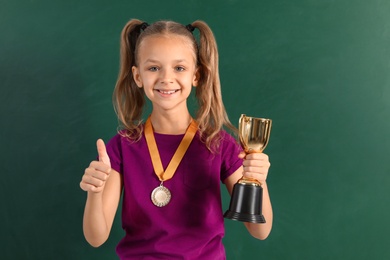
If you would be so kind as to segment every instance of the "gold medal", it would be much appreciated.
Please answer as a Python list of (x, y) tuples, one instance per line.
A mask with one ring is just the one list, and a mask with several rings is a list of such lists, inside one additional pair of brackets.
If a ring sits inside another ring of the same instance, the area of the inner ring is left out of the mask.
[(163, 186), (163, 182), (172, 178), (185, 153), (187, 150), (197, 131), (198, 127), (195, 121), (192, 120), (183, 138), (171, 160), (166, 170), (164, 170), (158, 150), (153, 131), (151, 122), (150, 117), (146, 120), (144, 132), (147, 144), (154, 170), (154, 171), (158, 178), (161, 182), (160, 186), (154, 189), (151, 194), (151, 199), (154, 205), (161, 207), (166, 206), (170, 202), (171, 198), (171, 192), (167, 188)]
[(152, 192), (151, 195), (151, 199), (154, 205), (161, 207), (165, 206), (169, 203), (171, 198), (171, 194), (169, 190), (165, 187), (164, 188), (162, 181), (160, 185), (160, 186), (155, 188)]

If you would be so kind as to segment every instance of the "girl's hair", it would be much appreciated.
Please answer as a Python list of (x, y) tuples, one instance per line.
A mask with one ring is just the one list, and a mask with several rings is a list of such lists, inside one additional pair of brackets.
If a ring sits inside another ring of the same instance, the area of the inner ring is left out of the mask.
[[(195, 121), (197, 121), (202, 140), (206, 144), (207, 148), (211, 150), (214, 145), (218, 146), (221, 137), (219, 134), (220, 130), (225, 126), (236, 133), (236, 129), (231, 123), (228, 118), (222, 99), (218, 65), (218, 52), (215, 38), (209, 26), (203, 21), (196, 21), (186, 26), (172, 21), (159, 21), (149, 25), (142, 21), (135, 19), (131, 19), (125, 26), (122, 31), (121, 37), (120, 54), (120, 71), (113, 95), (113, 99), (114, 107), (121, 125), (127, 131), (121, 131), (125, 136), (133, 140), (139, 140), (142, 135), (141, 119), (143, 110), (145, 103), (145, 96), (143, 88), (139, 88), (134, 81), (132, 71), (132, 67), (137, 65), (138, 46), (147, 36), (170, 35), (178, 35), (186, 37), (192, 42), (192, 46), (195, 53), (199, 79), (196, 89), (196, 94), (198, 105)], [(199, 30), (199, 41), (197, 41), (192, 32), (195, 28)]]

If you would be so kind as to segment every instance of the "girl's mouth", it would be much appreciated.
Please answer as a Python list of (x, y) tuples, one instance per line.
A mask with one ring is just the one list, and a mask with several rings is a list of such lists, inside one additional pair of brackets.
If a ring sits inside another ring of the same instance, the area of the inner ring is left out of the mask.
[(161, 93), (166, 95), (170, 95), (175, 93), (179, 91), (178, 89), (174, 90), (158, 90), (157, 88), (157, 91)]

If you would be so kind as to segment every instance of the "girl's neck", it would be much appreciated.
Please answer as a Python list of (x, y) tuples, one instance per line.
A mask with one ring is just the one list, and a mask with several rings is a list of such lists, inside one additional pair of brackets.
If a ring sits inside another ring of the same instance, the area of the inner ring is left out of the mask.
[(192, 118), (188, 111), (185, 112), (187, 113), (167, 114), (161, 114), (153, 111), (150, 117), (154, 132), (156, 133), (177, 135), (185, 133), (190, 123)]

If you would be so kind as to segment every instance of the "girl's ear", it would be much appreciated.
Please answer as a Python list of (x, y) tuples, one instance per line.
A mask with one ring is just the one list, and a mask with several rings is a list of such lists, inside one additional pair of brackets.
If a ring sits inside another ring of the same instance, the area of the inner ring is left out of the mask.
[(196, 69), (196, 71), (193, 78), (192, 85), (192, 86), (197, 87), (199, 80), (200, 76), (199, 69)]
[(139, 70), (136, 66), (133, 66), (132, 69), (133, 78), (135, 82), (139, 88), (142, 88), (143, 86), (142, 80), (140, 75)]

